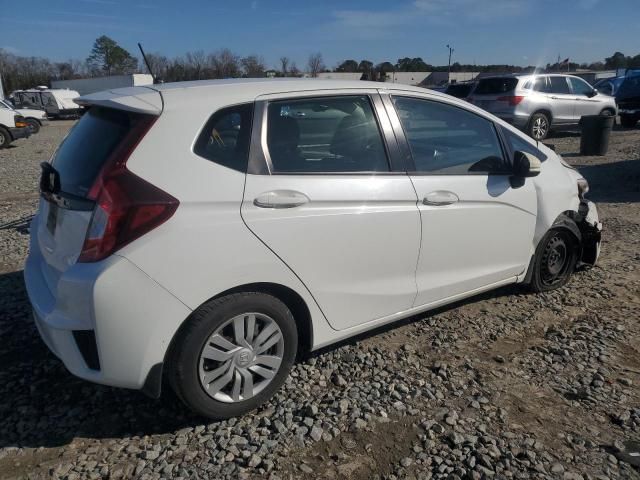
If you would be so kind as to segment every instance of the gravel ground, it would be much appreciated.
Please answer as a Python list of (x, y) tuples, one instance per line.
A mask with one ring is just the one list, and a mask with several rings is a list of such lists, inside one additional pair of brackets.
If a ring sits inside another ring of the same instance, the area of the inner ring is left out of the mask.
[(0, 478), (138, 478), (142, 479), (181, 478), (481, 479), (485, 478), (640, 479), (640, 457), (628, 456), (640, 443), (640, 136), (640, 130), (615, 131), (606, 157), (579, 157), (579, 136), (568, 134), (549, 139), (570, 163), (578, 167), (589, 180), (605, 226), (600, 266), (577, 273), (566, 288), (535, 296), (515, 287), (498, 290), (369, 334), (318, 353), (298, 364), (280, 393), (255, 414), (223, 422), (207, 423), (185, 411), (169, 392), (158, 402), (136, 392), (95, 385), (73, 378), (41, 342), (31, 319), (22, 279), (22, 267), (28, 244), (26, 217), (34, 212), (39, 161), (47, 159), (72, 122), (55, 122), (33, 138), (16, 142), (14, 147), (0, 153), (0, 286)]

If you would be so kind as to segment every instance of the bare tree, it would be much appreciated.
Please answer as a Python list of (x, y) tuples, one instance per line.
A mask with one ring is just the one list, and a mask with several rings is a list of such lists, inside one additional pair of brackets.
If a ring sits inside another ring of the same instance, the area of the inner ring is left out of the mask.
[(192, 52), (187, 52), (185, 56), (185, 67), (189, 72), (189, 78), (198, 80), (203, 78), (203, 70), (206, 64), (206, 56), (203, 50)]
[(281, 72), (283, 76), (287, 76), (289, 63), (290, 63), (290, 59), (285, 56), (283, 56), (279, 58), (281, 68)]
[(225, 48), (209, 56), (209, 60), (213, 68), (213, 76), (216, 78), (230, 78), (239, 77), (241, 73), (239, 62), (239, 57), (230, 50)]
[(265, 76), (265, 69), (266, 69), (264, 60), (262, 57), (255, 55), (249, 55), (249, 56), (242, 58), (240, 62), (242, 66), (244, 72), (244, 76), (252, 78), (257, 78)]
[(293, 77), (298, 77), (300, 76), (300, 72), (297, 66), (296, 62), (293, 62), (289, 70), (289, 75)]
[(317, 77), (318, 73), (325, 69), (323, 62), (322, 54), (319, 52), (309, 55), (308, 62), (307, 67), (308, 65), (308, 71), (312, 77)]

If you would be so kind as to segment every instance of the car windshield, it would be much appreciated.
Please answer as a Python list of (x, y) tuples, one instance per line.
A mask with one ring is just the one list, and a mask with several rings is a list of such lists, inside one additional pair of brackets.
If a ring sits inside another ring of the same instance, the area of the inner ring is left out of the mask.
[(497, 78), (488, 78), (480, 80), (474, 92), (476, 94), (486, 95), (507, 93), (513, 91), (517, 85), (519, 79), (512, 77), (503, 77)]

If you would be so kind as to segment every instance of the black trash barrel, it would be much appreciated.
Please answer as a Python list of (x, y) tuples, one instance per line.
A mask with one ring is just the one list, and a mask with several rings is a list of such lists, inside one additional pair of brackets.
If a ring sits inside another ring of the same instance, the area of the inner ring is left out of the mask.
[(610, 134), (614, 123), (614, 116), (610, 115), (589, 115), (587, 116), (582, 116), (580, 120), (581, 133), (580, 154), (585, 156), (596, 155), (607, 155)]

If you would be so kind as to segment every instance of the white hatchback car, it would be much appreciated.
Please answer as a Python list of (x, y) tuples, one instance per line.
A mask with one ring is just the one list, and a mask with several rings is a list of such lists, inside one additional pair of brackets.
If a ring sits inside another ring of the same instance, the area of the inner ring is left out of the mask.
[(601, 228), (595, 206), (584, 198), (588, 183), (550, 149), (484, 111), (461, 100), (420, 88), (375, 83), (293, 79), (289, 80), (224, 80), (137, 87), (92, 94), (78, 101), (90, 108), (42, 169), (40, 208), (32, 223), (30, 253), (25, 266), (25, 279), (37, 326), (44, 341), (73, 374), (94, 382), (142, 390), (156, 398), (166, 377), (187, 406), (212, 419), (244, 414), (269, 399), (284, 381), (296, 356), (370, 329), (507, 284), (524, 283), (541, 292), (564, 285), (576, 266), (597, 262)]

